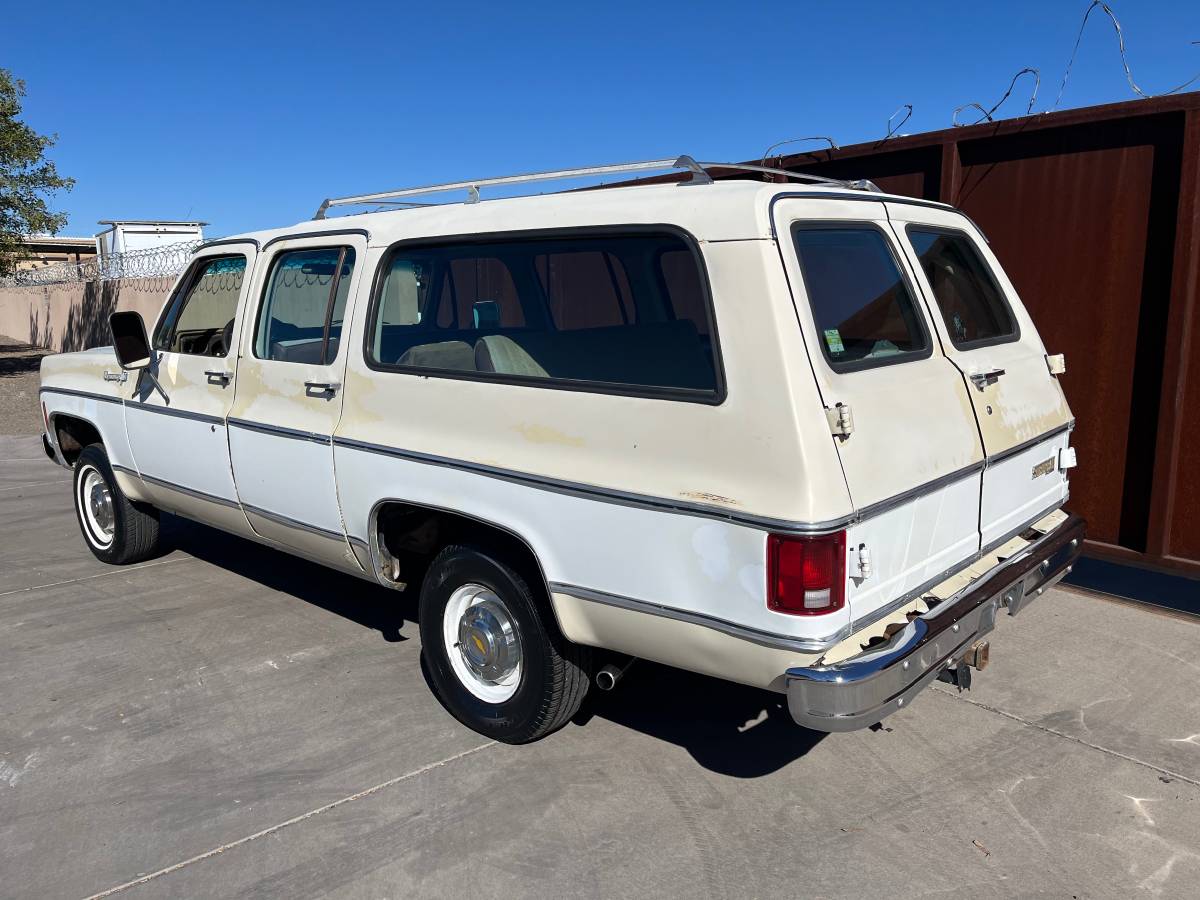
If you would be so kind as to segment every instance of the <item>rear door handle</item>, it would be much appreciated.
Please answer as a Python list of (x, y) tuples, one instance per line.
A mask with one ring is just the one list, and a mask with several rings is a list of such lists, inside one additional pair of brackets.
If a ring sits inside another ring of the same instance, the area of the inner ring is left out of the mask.
[(307, 396), (318, 396), (331, 397), (337, 393), (342, 387), (341, 383), (335, 382), (325, 382), (305, 381), (305, 391)]
[(971, 380), (979, 390), (983, 390), (988, 386), (997, 382), (1000, 377), (1006, 374), (1005, 370), (1001, 368), (997, 368), (984, 372), (979, 372), (973, 373), (969, 376)]
[(219, 370), (208, 370), (204, 372), (210, 384), (219, 384), (226, 387), (232, 379), (233, 375), (231, 372)]

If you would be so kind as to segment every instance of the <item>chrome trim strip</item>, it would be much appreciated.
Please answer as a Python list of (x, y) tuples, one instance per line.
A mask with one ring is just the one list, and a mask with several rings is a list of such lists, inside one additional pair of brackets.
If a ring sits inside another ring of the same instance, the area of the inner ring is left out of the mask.
[(248, 514), (256, 515), (275, 523), (313, 534), (325, 538), (335, 540), (344, 544), (347, 538), (343, 533), (330, 531), (292, 518), (284, 515), (246, 504), (241, 504), (241, 508)]
[(124, 470), (129, 474), (139, 477), (146, 483), (184, 494), (191, 497), (238, 510), (241, 506), (238, 502), (182, 486), (172, 482), (142, 473), (140, 475), (130, 470)]
[(225, 426), (225, 419), (216, 416), (179, 409), (149, 405), (143, 402), (137, 402), (131, 399), (125, 403), (126, 410), (137, 410), (174, 417), (198, 421), (208, 424)]
[(1072, 421), (1052, 429), (1039, 435), (991, 456), (987, 460), (988, 467), (998, 464), (1062, 433), (1071, 431), (1073, 427), (1073, 419)]
[(548, 586), (552, 592), (565, 594), (583, 600), (627, 610), (657, 616), (713, 629), (730, 636), (771, 648), (808, 653), (821, 652), (838, 643), (851, 633), (849, 625), (834, 633), (821, 638), (806, 638), (781, 635), (743, 626), (715, 617), (592, 589), (551, 581)]
[(226, 420), (228, 425), (247, 430), (294, 439), (311, 441), (319, 444), (328, 445), (332, 442), (330, 436), (293, 429), (231, 417)]
[(71, 389), (52, 387), (40, 387), (38, 393), (53, 393), (68, 396), (73, 396), (105, 402), (121, 404), (124, 402), (121, 397), (115, 397), (84, 391)]
[(861, 508), (858, 514), (858, 519), (862, 520), (870, 518), (900, 506), (916, 498), (976, 474), (984, 470), (986, 463), (982, 460), (968, 466), (942, 476), (893, 496)]
[(809, 534), (836, 531), (857, 519), (853, 515), (818, 523), (802, 523), (738, 513), (720, 508), (622, 491), (525, 473), (471, 462), (394, 448), (335, 436), (333, 442), (335, 446), (403, 459), (409, 461), (463, 470), (471, 473), (558, 493), (622, 505), (721, 520), (734, 524), (782, 533)]

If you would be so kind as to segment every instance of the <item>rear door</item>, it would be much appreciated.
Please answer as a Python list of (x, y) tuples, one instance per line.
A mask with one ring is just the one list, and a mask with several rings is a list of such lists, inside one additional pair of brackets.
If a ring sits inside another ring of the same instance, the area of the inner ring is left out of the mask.
[(838, 450), (849, 491), (862, 520), (848, 529), (848, 597), (855, 620), (904, 599), (973, 556), (979, 549), (978, 523), (983, 452), (970, 401), (956, 367), (942, 354), (881, 202), (835, 199), (785, 198), (774, 204), (774, 224), (813, 371), (828, 413), (836, 420), (840, 405), (854, 424), (848, 436), (829, 435)]
[(367, 242), (362, 232), (281, 240), (265, 245), (254, 288), (255, 300), (247, 314), (238, 365), (238, 386), (229, 417), (229, 447), (238, 495), (255, 533), (338, 566), (358, 566), (345, 538), (335, 481), (331, 437), (341, 415), (343, 379), (348, 351), (349, 301), (360, 282)]
[(888, 212), (914, 269), (945, 352), (961, 372), (978, 421), (987, 458), (983, 481), (980, 530), (984, 547), (997, 545), (1049, 510), (1062, 504), (1067, 496), (1067, 476), (1060, 453), (1068, 447), (1071, 416), (1061, 388), (1048, 367), (1045, 349), (1031, 320), (985, 240), (967, 218), (955, 212), (889, 202)]

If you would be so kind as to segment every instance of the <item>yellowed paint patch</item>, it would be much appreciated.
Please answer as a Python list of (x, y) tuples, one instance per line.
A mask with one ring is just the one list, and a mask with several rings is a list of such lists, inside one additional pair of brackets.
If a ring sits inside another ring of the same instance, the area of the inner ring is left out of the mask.
[(581, 447), (585, 445), (585, 440), (581, 437), (566, 434), (548, 426), (537, 424), (522, 424), (514, 427), (528, 441), (541, 444), (556, 444), (566, 446)]

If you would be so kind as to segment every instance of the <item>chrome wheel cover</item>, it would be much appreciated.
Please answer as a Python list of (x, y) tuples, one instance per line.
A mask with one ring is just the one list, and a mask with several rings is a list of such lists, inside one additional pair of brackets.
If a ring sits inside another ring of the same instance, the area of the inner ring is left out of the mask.
[(516, 621), (504, 603), (494, 591), (479, 584), (469, 583), (454, 590), (446, 605), (443, 622), (443, 636), (446, 653), (456, 677), (474, 696), (488, 703), (502, 703), (514, 695), (520, 683), (522, 664), (522, 645)]
[(105, 549), (112, 544), (115, 530), (115, 518), (112, 493), (111, 489), (101, 473), (93, 466), (87, 465), (81, 471), (77, 481), (77, 503), (84, 527), (85, 535), (92, 544), (100, 549)]

